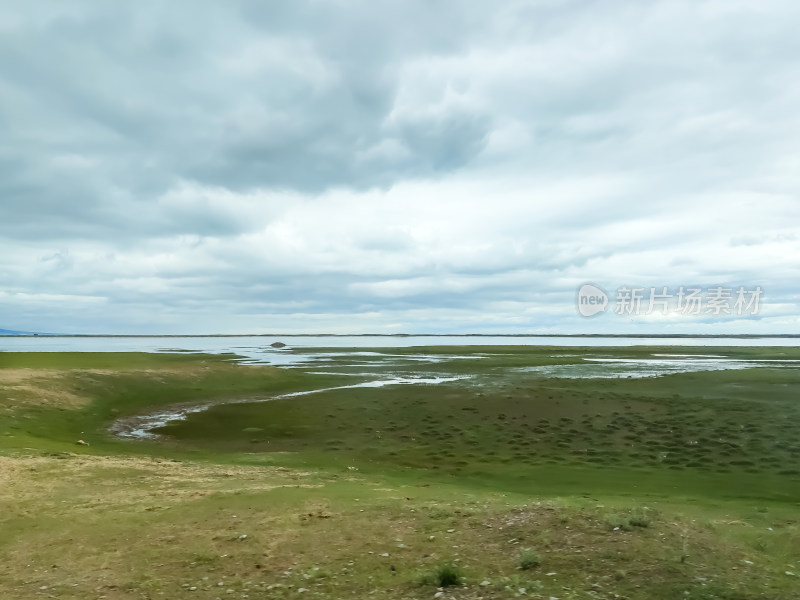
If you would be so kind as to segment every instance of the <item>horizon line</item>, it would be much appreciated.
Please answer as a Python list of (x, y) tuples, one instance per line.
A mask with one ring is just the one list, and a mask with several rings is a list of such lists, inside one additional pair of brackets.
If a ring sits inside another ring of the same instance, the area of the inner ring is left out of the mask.
[(247, 333), (227, 334), (219, 333), (197, 334), (132, 334), (114, 333), (110, 334), (64, 333), (0, 333), (0, 337), (26, 337), (73, 338), (78, 337), (101, 338), (195, 338), (218, 337), (519, 337), (544, 338), (548, 337), (565, 338), (594, 338), (598, 337), (619, 338), (738, 338), (746, 339), (755, 338), (800, 338), (800, 333), (774, 334), (742, 333), (716, 334), (660, 333), (624, 333), (620, 334), (606, 333), (287, 333)]

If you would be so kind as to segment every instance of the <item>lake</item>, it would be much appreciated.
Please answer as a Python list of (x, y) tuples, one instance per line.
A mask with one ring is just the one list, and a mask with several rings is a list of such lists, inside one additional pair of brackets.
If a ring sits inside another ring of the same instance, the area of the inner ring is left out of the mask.
[(282, 342), (289, 348), (398, 348), (418, 346), (447, 346), (504, 345), (614, 347), (637, 346), (745, 346), (800, 347), (800, 338), (692, 338), (684, 337), (662, 338), (581, 337), (460, 336), (277, 336), (226, 336), (190, 337), (172, 336), (93, 337), (47, 336), (0, 336), (0, 351), (13, 352), (166, 352), (185, 351), (217, 354), (234, 353), (245, 357), (252, 362), (281, 365), (296, 364), (301, 355), (270, 347), (272, 342)]

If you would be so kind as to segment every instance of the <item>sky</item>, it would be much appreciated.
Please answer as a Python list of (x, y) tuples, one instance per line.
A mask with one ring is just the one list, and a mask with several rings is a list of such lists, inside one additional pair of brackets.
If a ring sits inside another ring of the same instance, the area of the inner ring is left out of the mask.
[[(323, 1), (194, 0), (118, 2), (45, 0), (25, 3), (5, 2), (0, 14), (0, 329), (57, 333), (618, 333), (800, 333), (800, 4), (794, 0), (557, 0), (462, 2), (453, 0)], [(588, 282), (608, 295), (608, 309), (588, 318), (580, 314), (577, 290)], [(699, 311), (679, 310), (680, 290), (701, 290)], [(760, 301), (743, 314), (734, 305), (739, 290), (754, 296)], [(669, 306), (648, 310), (653, 290), (671, 298)], [(641, 306), (625, 302), (627, 290), (643, 290)], [(713, 296), (730, 296), (726, 310), (712, 309)]]

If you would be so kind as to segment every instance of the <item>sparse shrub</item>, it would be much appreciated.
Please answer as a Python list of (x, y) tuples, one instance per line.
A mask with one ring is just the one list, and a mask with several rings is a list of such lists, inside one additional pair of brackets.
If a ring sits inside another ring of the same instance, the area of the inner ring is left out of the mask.
[(650, 520), (643, 516), (636, 516), (630, 518), (629, 522), (632, 527), (646, 528), (650, 526)]
[(448, 587), (460, 585), (463, 577), (462, 573), (459, 567), (451, 563), (439, 566), (432, 572), (425, 572), (418, 574), (415, 578), (416, 583), (420, 585), (425, 585), (437, 587)]
[(630, 531), (632, 528), (632, 526), (629, 518), (619, 515), (614, 514), (607, 516), (605, 520), (606, 524), (609, 528), (613, 530), (620, 529), (624, 531)]
[(438, 567), (436, 575), (440, 587), (447, 587), (460, 585), (462, 577), (462, 573), (459, 567), (453, 564), (448, 564)]
[(625, 531), (630, 531), (634, 528), (646, 528), (650, 526), (650, 520), (644, 513), (628, 516), (617, 514), (608, 515), (605, 520), (606, 525), (612, 530), (617, 529)]
[(518, 568), (522, 570), (529, 570), (540, 566), (541, 562), (541, 558), (539, 554), (528, 547), (520, 552), (518, 563)]

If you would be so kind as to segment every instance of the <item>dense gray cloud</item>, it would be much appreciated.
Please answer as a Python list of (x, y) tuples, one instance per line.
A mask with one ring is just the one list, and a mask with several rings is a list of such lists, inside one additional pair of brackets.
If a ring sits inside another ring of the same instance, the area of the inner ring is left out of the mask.
[[(751, 2), (729, 0), (586, 3), (542, 0), (497, 3), (429, 2), (102, 2), (31, 2), (1, 11), (0, 29), (0, 328), (63, 332), (402, 331), (459, 332), (800, 332), (800, 141), (800, 42), (795, 32), (800, 6), (790, 0)], [(590, 280), (613, 292), (619, 286), (763, 286), (765, 298), (762, 314), (748, 319), (651, 315), (637, 318), (606, 315), (587, 322), (575, 313), (575, 289)]]

